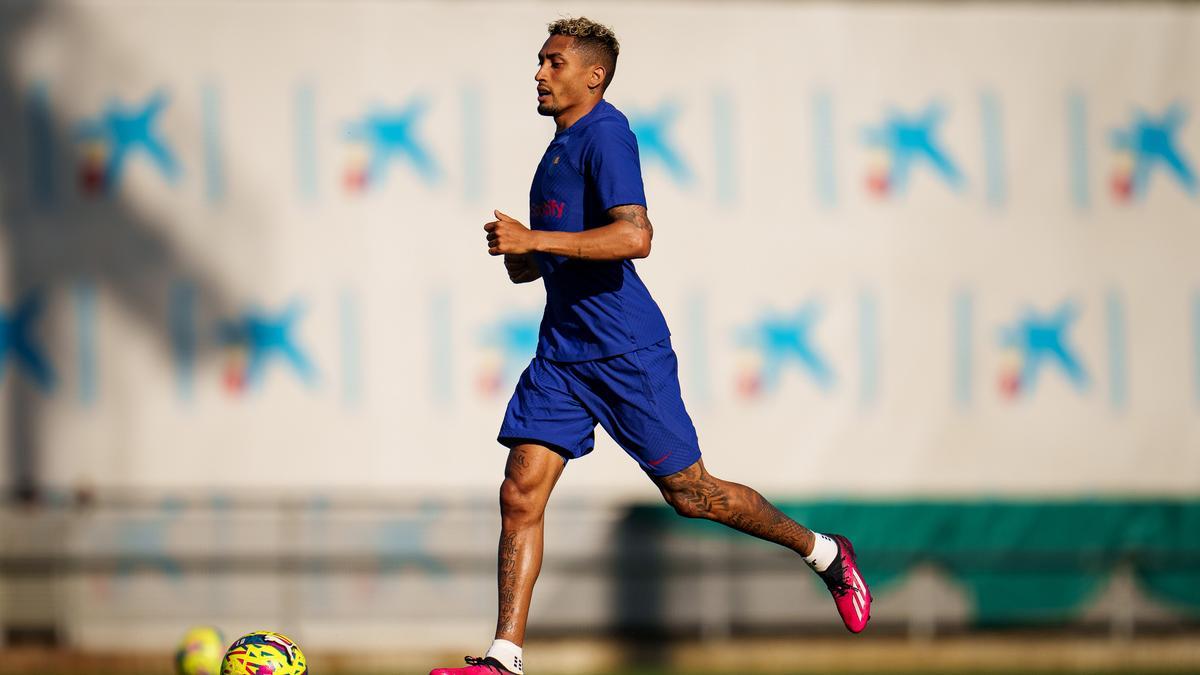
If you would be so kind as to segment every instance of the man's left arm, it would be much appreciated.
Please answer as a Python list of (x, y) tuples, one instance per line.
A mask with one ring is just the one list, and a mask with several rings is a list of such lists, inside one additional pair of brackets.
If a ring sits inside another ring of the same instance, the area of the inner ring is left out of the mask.
[(609, 224), (580, 232), (534, 231), (499, 211), (494, 212), (498, 220), (485, 224), (490, 255), (519, 254), (538, 252), (584, 260), (617, 260), (646, 258), (650, 253), (653, 229), (645, 207), (639, 204), (613, 206), (606, 214), (613, 220)]

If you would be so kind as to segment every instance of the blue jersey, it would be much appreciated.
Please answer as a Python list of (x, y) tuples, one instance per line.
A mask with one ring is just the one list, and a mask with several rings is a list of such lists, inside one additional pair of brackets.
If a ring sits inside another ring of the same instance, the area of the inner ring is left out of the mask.
[[(622, 354), (658, 343), (670, 335), (663, 315), (636, 272), (633, 261), (588, 261), (538, 253), (534, 257), (542, 274), (547, 294), (546, 306), (539, 333), (538, 356), (554, 361), (581, 362)], [(620, 205), (646, 205), (636, 140), (623, 113), (602, 99), (588, 114), (554, 136), (537, 169), (530, 192), (530, 226), (535, 230), (578, 232), (611, 223), (607, 210)]]

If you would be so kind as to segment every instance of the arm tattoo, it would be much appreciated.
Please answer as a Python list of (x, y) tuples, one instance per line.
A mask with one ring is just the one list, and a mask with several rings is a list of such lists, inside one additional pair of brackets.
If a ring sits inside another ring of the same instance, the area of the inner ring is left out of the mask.
[(608, 211), (609, 216), (615, 220), (623, 220), (631, 223), (638, 229), (647, 230), (652, 238), (653, 236), (653, 227), (647, 216), (647, 211), (645, 207), (640, 205), (631, 204), (614, 207)]

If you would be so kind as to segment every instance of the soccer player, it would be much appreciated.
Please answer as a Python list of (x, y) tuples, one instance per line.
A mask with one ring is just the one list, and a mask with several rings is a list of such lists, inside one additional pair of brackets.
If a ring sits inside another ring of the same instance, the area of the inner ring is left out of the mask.
[(503, 257), (511, 281), (518, 284), (543, 279), (547, 296), (536, 355), (522, 375), (507, 409), (497, 440), (510, 449), (500, 493), (502, 528), (498, 556), (498, 618), (494, 642), (483, 657), (467, 657), (467, 667), (434, 669), (430, 675), (498, 675), (523, 673), (522, 649), (533, 588), (542, 563), (544, 512), (549, 496), (567, 463), (591, 452), (597, 423), (641, 466), (678, 514), (712, 520), (795, 551), (827, 584), (846, 628), (857, 633), (867, 625), (872, 597), (857, 567), (853, 548), (845, 536), (817, 534), (788, 518), (752, 488), (713, 477), (703, 464), (694, 427), (681, 398), (676, 359), (664, 317), (636, 272), (633, 261), (650, 255), (653, 229), (648, 218), (636, 140), (624, 115), (602, 97), (614, 76), (620, 46), (612, 30), (584, 18), (555, 20), (538, 55), (537, 84), (538, 113), (555, 118), (556, 132), (535, 173), (530, 194), (530, 228), (500, 212), (484, 226), (489, 254)]

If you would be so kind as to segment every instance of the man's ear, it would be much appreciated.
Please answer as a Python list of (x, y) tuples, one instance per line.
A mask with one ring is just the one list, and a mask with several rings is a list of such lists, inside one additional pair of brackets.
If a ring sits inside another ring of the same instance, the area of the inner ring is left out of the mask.
[(589, 89), (595, 91), (600, 91), (607, 74), (606, 69), (601, 65), (596, 64), (591, 70), (588, 85)]

